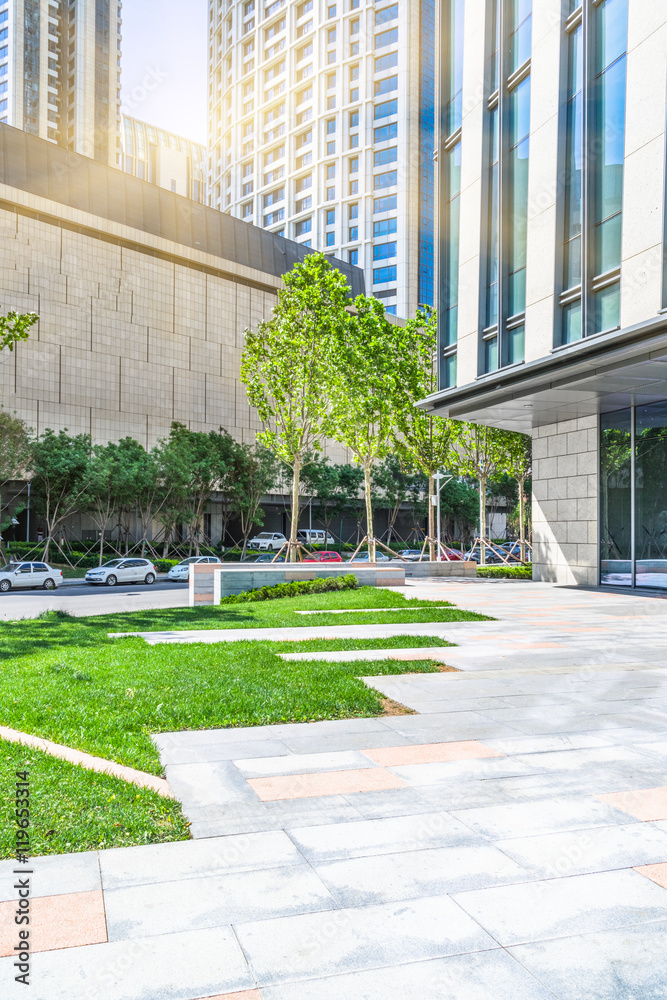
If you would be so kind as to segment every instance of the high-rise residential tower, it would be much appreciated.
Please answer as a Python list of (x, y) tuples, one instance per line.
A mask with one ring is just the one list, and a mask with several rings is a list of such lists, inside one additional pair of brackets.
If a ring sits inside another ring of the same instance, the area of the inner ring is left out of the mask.
[(180, 136), (127, 115), (123, 115), (121, 132), (122, 152), (122, 169), (127, 173), (202, 204), (206, 203), (207, 158), (206, 147)]
[(441, 14), (439, 176), (439, 258), (440, 390), (422, 405), (444, 416), (530, 432), (533, 437), (533, 493), (534, 573), (540, 580), (667, 589), (667, 5), (640, 0), (439, 0)]
[(213, 207), (364, 267), (367, 289), (384, 301), (389, 311), (404, 317), (413, 313), (417, 305), (433, 303), (434, 5), (431, 0), (209, 0), (209, 198)]
[(110, 165), (120, 165), (120, 74), (121, 0), (10, 0), (0, 1), (0, 121)]

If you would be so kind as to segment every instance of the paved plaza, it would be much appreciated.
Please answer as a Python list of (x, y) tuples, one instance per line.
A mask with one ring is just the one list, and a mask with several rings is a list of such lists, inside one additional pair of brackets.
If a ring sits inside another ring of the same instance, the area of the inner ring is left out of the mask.
[[(493, 617), (496, 621), (332, 627), (297, 631), (320, 636), (439, 635), (457, 645), (439, 652), (455, 672), (368, 677), (367, 683), (414, 713), (373, 718), (157, 735), (169, 785), (191, 821), (192, 841), (34, 859), (33, 986), (13, 985), (12, 957), (0, 958), (0, 996), (45, 1000), (477, 1000), (663, 1000), (667, 993), (667, 714), (667, 601), (655, 597), (562, 588), (540, 583), (453, 581), (416, 583), (401, 592), (440, 604), (444, 599)], [(13, 862), (0, 864), (0, 955), (9, 955), (13, 946)], [(217, 640), (281, 638), (292, 629), (217, 633)], [(162, 635), (171, 642), (214, 640), (214, 635)]]

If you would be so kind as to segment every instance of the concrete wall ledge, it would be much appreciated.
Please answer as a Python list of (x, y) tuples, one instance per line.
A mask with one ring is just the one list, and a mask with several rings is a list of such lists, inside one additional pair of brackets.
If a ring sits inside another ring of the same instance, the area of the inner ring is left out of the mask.
[(355, 575), (360, 586), (377, 586), (381, 587), (404, 586), (406, 575), (406, 564), (391, 561), (385, 564), (353, 564), (341, 563), (326, 565), (314, 563), (276, 564), (192, 564), (189, 578), (189, 605), (217, 604), (222, 597), (277, 584), (348, 575)]

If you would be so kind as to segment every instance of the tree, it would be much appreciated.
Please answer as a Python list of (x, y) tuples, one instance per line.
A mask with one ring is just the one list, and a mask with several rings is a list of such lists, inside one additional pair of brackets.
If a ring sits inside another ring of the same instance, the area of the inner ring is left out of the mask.
[(422, 486), (421, 477), (407, 471), (404, 465), (396, 454), (390, 454), (373, 470), (372, 479), (372, 486), (376, 502), (387, 509), (388, 513), (387, 544), (391, 543), (400, 509), (403, 504), (410, 503), (414, 494), (414, 481), (419, 479)]
[(457, 468), (461, 474), (476, 479), (479, 484), (479, 521), (480, 561), (483, 566), (486, 560), (486, 497), (488, 481), (504, 469), (507, 452), (507, 432), (490, 427), (474, 424), (458, 423), (454, 429), (453, 437), (455, 442)]
[(26, 476), (31, 456), (31, 435), (24, 421), (0, 408), (0, 553), (3, 547), (2, 534), (11, 522), (11, 518), (3, 517), (4, 506), (2, 498), (5, 485), (9, 482)]
[(329, 389), (331, 384), (333, 355), (348, 322), (347, 308), (351, 304), (347, 282), (341, 272), (334, 268), (324, 254), (312, 253), (286, 275), (271, 320), (260, 322), (256, 331), (246, 330), (240, 377), (246, 388), (250, 404), (256, 408), (264, 429), (258, 437), (292, 471), (290, 537), (288, 547), (288, 559), (296, 562), (301, 471), (307, 454), (320, 452), (329, 426)]
[(435, 361), (437, 346), (437, 319), (435, 311), (425, 308), (417, 311), (415, 318), (407, 322), (406, 335), (409, 341), (409, 364), (404, 364), (405, 376), (401, 386), (406, 398), (398, 413), (396, 447), (405, 464), (422, 473), (428, 480), (428, 522), (429, 556), (432, 561), (435, 557), (435, 519), (436, 509), (429, 499), (435, 494), (434, 477), (438, 471), (449, 469), (452, 463), (453, 422), (417, 408), (415, 403), (437, 391), (437, 377)]
[(516, 480), (518, 487), (519, 515), (520, 547), (520, 555), (522, 562), (525, 561), (525, 491), (526, 483), (532, 474), (532, 441), (530, 436), (516, 432), (506, 434), (506, 452), (505, 471)]
[(105, 535), (110, 523), (119, 510), (136, 502), (137, 494), (136, 466), (133, 460), (135, 447), (128, 447), (128, 441), (143, 451), (140, 444), (127, 437), (123, 442), (93, 446), (85, 472), (84, 496), (82, 502), (99, 530), (99, 565), (103, 563)]
[(32, 492), (35, 508), (45, 519), (47, 531), (43, 559), (48, 562), (50, 544), (59, 528), (68, 517), (85, 507), (86, 487), (86, 476), (91, 448), (90, 436), (85, 434), (70, 436), (65, 429), (56, 434), (53, 430), (48, 429), (33, 442), (30, 467), (32, 474)]
[(240, 517), (243, 541), (242, 558), (245, 557), (249, 535), (254, 526), (263, 524), (263, 513), (260, 506), (262, 497), (274, 487), (277, 478), (278, 464), (274, 454), (260, 444), (253, 447), (244, 444), (237, 446), (235, 459), (236, 470), (231, 489), (231, 511)]
[(303, 468), (302, 477), (305, 489), (315, 503), (313, 512), (316, 519), (324, 528), (327, 533), (331, 533), (331, 526), (334, 519), (340, 517), (358, 505), (359, 495), (363, 481), (363, 472), (358, 466), (350, 464), (330, 464), (327, 456), (307, 460)]
[(165, 479), (172, 487), (168, 515), (168, 521), (176, 524), (181, 517), (188, 522), (191, 548), (194, 539), (195, 551), (199, 556), (203, 516), (214, 493), (220, 490), (223, 481), (235, 459), (236, 444), (231, 436), (223, 429), (206, 433), (190, 430), (183, 424), (174, 421), (171, 427), (169, 438), (161, 442), (161, 454)]
[(12, 311), (4, 316), (0, 316), (0, 350), (6, 348), (11, 352), (13, 351), (15, 344), (28, 339), (30, 334), (31, 327), (38, 321), (39, 317), (36, 313), (22, 314)]
[(376, 540), (374, 531), (372, 489), (372, 472), (377, 463), (392, 452), (395, 435), (398, 409), (405, 396), (399, 389), (406, 360), (407, 345), (404, 328), (387, 320), (383, 303), (376, 299), (361, 295), (355, 299), (355, 314), (341, 331), (335, 358), (335, 372), (332, 389), (332, 436), (350, 449), (355, 461), (363, 469), (369, 560), (376, 561)]

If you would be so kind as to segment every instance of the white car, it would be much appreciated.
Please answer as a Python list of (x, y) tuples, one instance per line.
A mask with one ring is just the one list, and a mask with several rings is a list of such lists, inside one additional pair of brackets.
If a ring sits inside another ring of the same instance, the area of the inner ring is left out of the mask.
[(178, 564), (170, 569), (167, 576), (167, 580), (175, 582), (187, 582), (189, 579), (189, 571), (190, 565), (195, 564), (209, 563), (216, 564), (220, 563), (220, 559), (214, 556), (201, 556), (197, 557), (190, 557), (183, 560)]
[(98, 585), (103, 584), (110, 587), (127, 583), (144, 583), (150, 585), (154, 583), (157, 577), (157, 569), (148, 559), (131, 557), (112, 560), (99, 567), (91, 568), (85, 575), (85, 582), (92, 585)]
[(0, 592), (6, 593), (13, 589), (24, 588), (42, 588), (46, 590), (52, 590), (60, 586), (63, 580), (62, 571), (53, 569), (47, 564), (40, 562), (13, 562), (0, 568)]
[(250, 549), (256, 549), (262, 551), (278, 551), (287, 543), (287, 539), (282, 533), (268, 532), (262, 532), (258, 535), (249, 541), (247, 547)]
[(297, 532), (297, 540), (303, 544), (308, 545), (313, 545), (332, 546), (336, 544), (336, 540), (330, 533), (323, 530), (315, 529), (299, 529)]

